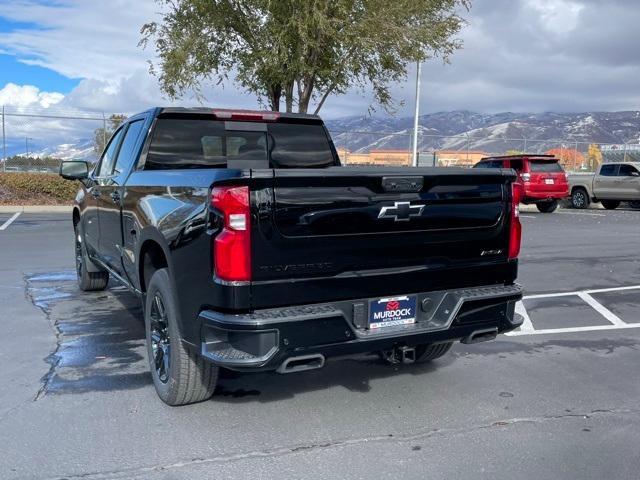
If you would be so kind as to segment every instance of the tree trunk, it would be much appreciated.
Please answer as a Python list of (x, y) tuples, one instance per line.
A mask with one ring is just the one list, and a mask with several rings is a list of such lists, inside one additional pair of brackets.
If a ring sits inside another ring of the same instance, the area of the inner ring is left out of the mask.
[(280, 111), (280, 102), (282, 93), (282, 89), (281, 85), (272, 85), (269, 91), (269, 99), (270, 107), (272, 111)]
[(292, 79), (285, 87), (285, 96), (286, 108), (286, 112), (291, 113), (293, 110), (293, 96), (294, 82)]
[(314, 86), (314, 78), (312, 77), (306, 80), (303, 85), (303, 88), (299, 89), (299, 97), (298, 102), (299, 106), (298, 113), (307, 113), (310, 101)]

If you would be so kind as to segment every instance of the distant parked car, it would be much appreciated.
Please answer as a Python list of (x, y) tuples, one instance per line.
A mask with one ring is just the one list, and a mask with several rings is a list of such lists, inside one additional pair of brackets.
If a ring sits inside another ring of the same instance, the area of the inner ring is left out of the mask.
[(591, 202), (599, 202), (607, 209), (616, 209), (622, 201), (626, 201), (636, 208), (640, 205), (640, 162), (617, 162), (601, 164), (596, 174), (586, 174), (582, 173), (569, 175), (569, 182), (571, 194), (571, 201), (574, 208), (587, 208)]
[(522, 183), (524, 192), (522, 203), (527, 204), (535, 204), (541, 213), (550, 213), (556, 210), (560, 200), (569, 196), (569, 187), (565, 173), (557, 158), (552, 155), (536, 155), (520, 154), (522, 155), (500, 156), (484, 158), (473, 167), (476, 168), (513, 168), (518, 175), (518, 179)]

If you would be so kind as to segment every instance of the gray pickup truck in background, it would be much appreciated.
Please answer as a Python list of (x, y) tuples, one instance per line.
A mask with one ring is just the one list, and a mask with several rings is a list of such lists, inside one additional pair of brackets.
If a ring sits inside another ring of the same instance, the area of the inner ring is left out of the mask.
[(640, 162), (619, 162), (615, 163), (606, 163), (601, 165), (595, 174), (576, 173), (568, 175), (572, 207), (581, 209), (587, 208), (591, 202), (600, 202), (607, 209), (616, 209), (623, 201), (628, 202), (635, 208), (640, 208)]

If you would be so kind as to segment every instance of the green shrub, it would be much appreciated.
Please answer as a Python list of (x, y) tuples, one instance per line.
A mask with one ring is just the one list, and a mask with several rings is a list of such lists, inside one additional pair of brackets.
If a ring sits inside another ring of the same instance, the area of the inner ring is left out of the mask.
[(30, 204), (70, 204), (73, 200), (79, 188), (79, 182), (62, 179), (59, 175), (51, 173), (0, 172), (0, 203), (21, 205)]

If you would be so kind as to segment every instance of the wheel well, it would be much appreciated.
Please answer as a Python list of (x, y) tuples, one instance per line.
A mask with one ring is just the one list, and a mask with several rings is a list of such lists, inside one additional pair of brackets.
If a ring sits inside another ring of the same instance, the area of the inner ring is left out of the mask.
[(165, 268), (169, 265), (163, 251), (159, 244), (152, 240), (148, 240), (143, 243), (140, 252), (139, 272), (140, 288), (142, 292), (146, 292), (147, 286), (154, 272), (161, 268)]
[(587, 189), (583, 186), (574, 186), (571, 191), (572, 195), (575, 191), (580, 190), (581, 190), (588, 194)]
[(80, 220), (80, 214), (78, 210), (76, 209), (74, 209), (72, 219), (74, 228), (76, 226), (77, 226)]

